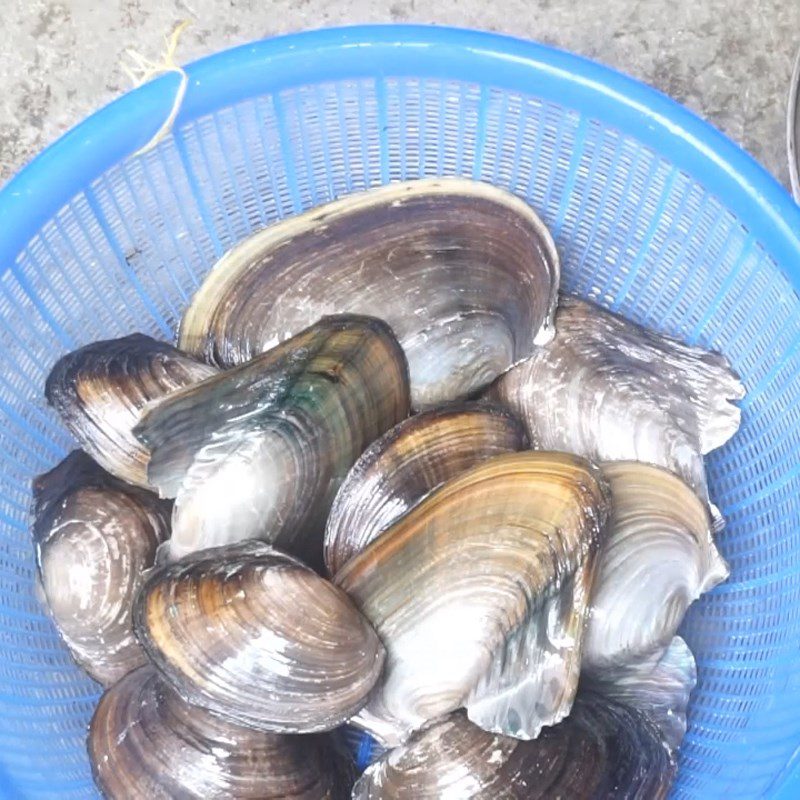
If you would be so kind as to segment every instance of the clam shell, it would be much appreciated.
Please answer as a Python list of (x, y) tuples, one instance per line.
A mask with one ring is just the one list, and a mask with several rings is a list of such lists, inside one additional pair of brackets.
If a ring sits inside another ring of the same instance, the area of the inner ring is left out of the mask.
[(66, 355), (56, 363), (46, 381), (45, 394), (49, 404), (56, 409), (65, 425), (84, 450), (113, 475), (131, 484), (148, 487), (146, 471), (149, 454), (134, 436), (132, 431), (147, 403), (215, 374), (218, 370), (182, 353), (170, 345), (141, 334), (134, 334), (118, 339), (95, 342)]
[(381, 672), (385, 650), (371, 627), (344, 593), (297, 560), (260, 542), (246, 542), (202, 552), (154, 570), (140, 593), (134, 612), (136, 633), (152, 662), (185, 699), (237, 722), (265, 731), (305, 733), (333, 729), (358, 711)]
[(664, 743), (675, 753), (678, 749), (687, 730), (687, 712), (690, 695), (696, 684), (697, 676), (695, 660), (685, 641), (677, 635), (665, 650), (659, 650), (651, 655), (626, 664), (593, 671), (584, 684), (599, 694), (637, 709), (641, 713), (649, 718), (660, 731)]
[(108, 800), (174, 800), (178, 798), (205, 800), (236, 798), (258, 800), (342, 800), (350, 795), (337, 789), (331, 767), (332, 755), (321, 737), (301, 737), (267, 733), (233, 723), (198, 707), (188, 705), (162, 681), (153, 667), (145, 666), (133, 672), (105, 692), (95, 711), (88, 736), (88, 749), (96, 783)]
[(595, 581), (583, 656), (586, 667), (619, 664), (648, 655), (667, 646), (676, 632), (689, 605), (728, 576), (728, 568), (712, 541), (712, 521), (708, 509), (684, 482), (664, 469), (635, 462), (609, 462), (602, 465), (602, 472), (611, 488), (612, 497), (611, 514), (601, 549), (598, 575)]
[(145, 657), (134, 636), (131, 612), (134, 599), (143, 581), (143, 572), (154, 564), (157, 546), (169, 536), (169, 505), (150, 493), (123, 483), (106, 472), (82, 451), (74, 451), (51, 471), (37, 477), (33, 483), (33, 532), (42, 591), (54, 622), (76, 661), (98, 682), (108, 686), (145, 661)]
[(572, 714), (558, 725), (545, 729), (535, 741), (522, 741), (483, 731), (458, 712), (441, 719), (415, 735), (407, 744), (391, 751), (369, 767), (353, 788), (353, 800), (440, 800), (447, 797), (462, 800), (528, 800), (658, 800), (665, 798), (676, 772), (675, 763), (647, 718), (626, 706), (588, 694), (577, 698)]
[(454, 178), (436, 178), (389, 185), (346, 197), (261, 230), (228, 252), (215, 266), (188, 307), (180, 326), (179, 347), (222, 367), (243, 363), (328, 314), (346, 312), (374, 315), (389, 322), (409, 359), (413, 407), (422, 408), (469, 395), (489, 383), (512, 364), (530, 355), (532, 344), (550, 339), (559, 278), (559, 261), (552, 238), (543, 223), (523, 201), (490, 185)]
[(164, 496), (176, 497), (169, 556), (174, 559), (198, 550), (252, 538), (261, 538), (299, 555), (315, 566), (321, 563), (325, 520), (341, 480), (367, 445), (407, 415), (409, 408), (407, 368), (403, 353), (386, 324), (373, 318), (345, 315), (326, 318), (266, 354), (172, 396), (148, 411), (135, 432), (152, 452), (148, 477)]
[(486, 396), (509, 405), (527, 424), (529, 435), (544, 448), (569, 451), (594, 460), (634, 460), (660, 465), (680, 476), (706, 500), (708, 496), (702, 455), (724, 444), (739, 429), (740, 411), (731, 401), (743, 398), (744, 388), (724, 357), (666, 338), (586, 302), (563, 295), (556, 316), (557, 335), (549, 345), (537, 349), (533, 356), (501, 377)]
[(324, 552), (327, 569), (332, 576), (351, 558), (433, 490), (450, 479), (493, 456), (527, 448), (527, 438), (521, 423), (511, 413), (496, 406), (473, 403), (456, 403), (437, 407), (404, 420), (373, 443), (359, 458), (340, 487), (328, 517), (325, 534)]
[(556, 723), (569, 712), (578, 681), (581, 643), (599, 537), (606, 516), (607, 490), (597, 469), (585, 460), (562, 453), (526, 452), (498, 456), (471, 469), (437, 489), (345, 565), (334, 577), (374, 626), (388, 652), (384, 676), (353, 723), (369, 731), (385, 745), (395, 746), (428, 720), (463, 706), (482, 727), (522, 738), (536, 737), (542, 726)]

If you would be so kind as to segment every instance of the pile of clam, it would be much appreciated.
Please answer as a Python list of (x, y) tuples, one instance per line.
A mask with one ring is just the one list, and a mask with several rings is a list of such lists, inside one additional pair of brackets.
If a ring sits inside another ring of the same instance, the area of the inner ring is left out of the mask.
[[(736, 433), (743, 388), (723, 357), (663, 337), (588, 303), (559, 294), (559, 259), (547, 228), (524, 202), (487, 184), (444, 178), (401, 183), (348, 197), (256, 233), (225, 255), (202, 284), (181, 321), (176, 347), (139, 334), (89, 345), (60, 359), (47, 379), (46, 396), (82, 449), (34, 481), (34, 535), (42, 591), (56, 625), (78, 664), (106, 688), (89, 727), (88, 749), (97, 785), (108, 798), (658, 798), (666, 796), (675, 773), (696, 666), (677, 630), (689, 605), (728, 576), (712, 536), (723, 524), (709, 497), (703, 456)], [(377, 758), (360, 777), (346, 747), (356, 730), (375, 739)]]

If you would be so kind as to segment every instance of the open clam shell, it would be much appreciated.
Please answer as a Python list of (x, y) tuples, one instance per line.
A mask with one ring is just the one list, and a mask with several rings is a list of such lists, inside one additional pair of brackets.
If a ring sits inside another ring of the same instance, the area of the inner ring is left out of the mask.
[(455, 478), (431, 494), (346, 564), (334, 578), (373, 624), (387, 651), (386, 671), (363, 710), (351, 721), (392, 747), (428, 720), (463, 706), (481, 727), (524, 738), (535, 738), (542, 726), (554, 724), (569, 713), (579, 675), (581, 642), (599, 537), (606, 514), (608, 494), (597, 467), (566, 453), (528, 452), (496, 456)]
[(408, 356), (414, 406), (420, 408), (466, 396), (488, 384), (512, 364), (530, 355), (533, 342), (550, 339), (559, 278), (559, 261), (551, 235), (532, 209), (515, 196), (489, 185), (456, 178), (436, 178), (389, 185), (340, 199), (257, 232), (221, 258), (195, 295), (180, 324), (179, 347), (222, 367), (243, 363), (328, 314), (346, 312), (375, 315), (389, 322)]
[(385, 652), (373, 629), (344, 593), (297, 560), (261, 542), (246, 542), (205, 551), (156, 569), (141, 590), (134, 613), (137, 636), (154, 664), (184, 698), (240, 723), (262, 730), (290, 733), (305, 733), (333, 729), (359, 711), (381, 671)]
[(56, 363), (46, 381), (45, 394), (49, 404), (57, 410), (66, 427), (79, 443), (98, 463), (115, 476), (131, 484), (148, 487), (147, 474), (148, 452), (134, 436), (132, 432), (145, 405), (174, 391), (216, 374), (217, 369), (182, 353), (170, 345), (141, 334), (134, 334), (118, 339), (95, 342), (65, 355)]
[(407, 744), (389, 752), (371, 766), (357, 782), (352, 794), (354, 800), (438, 800), (451, 797), (460, 800), (544, 800), (557, 797), (572, 800), (659, 800), (666, 797), (677, 767), (649, 720), (631, 708), (587, 693), (577, 698), (572, 714), (558, 725), (545, 729), (535, 741), (522, 741), (487, 732), (472, 724), (462, 712), (456, 712), (419, 731)]
[(497, 406), (473, 403), (455, 403), (437, 407), (404, 420), (373, 443), (359, 458), (340, 487), (328, 517), (325, 534), (324, 552), (327, 569), (332, 576), (351, 558), (437, 487), (481, 462), (500, 454), (525, 449), (528, 442), (523, 426), (511, 413)]
[(152, 666), (145, 666), (129, 674), (105, 693), (96, 708), (89, 730), (88, 749), (96, 783), (108, 800), (174, 800), (178, 798), (205, 800), (237, 798), (252, 800), (345, 800), (350, 794), (338, 787), (332, 769), (332, 754), (321, 737), (300, 737), (262, 732), (228, 721), (201, 708), (189, 705), (164, 683)]
[(325, 520), (341, 480), (367, 445), (407, 415), (409, 408), (407, 368), (404, 355), (387, 325), (373, 318), (344, 315), (324, 319), (266, 354), (167, 398), (147, 412), (135, 432), (152, 452), (147, 476), (163, 496), (176, 497), (169, 557), (177, 559), (190, 552), (252, 538), (261, 538), (297, 554), (313, 565), (321, 564)]
[(111, 476), (82, 451), (74, 451), (54, 469), (36, 478), (33, 484), (33, 535), (42, 590), (53, 620), (76, 661), (97, 681), (107, 686), (146, 661), (134, 635), (132, 617), (133, 601), (143, 581), (143, 572), (154, 564), (157, 546), (169, 536), (169, 504), (148, 492), (125, 484)]
[(544, 448), (569, 451), (597, 461), (634, 460), (660, 465), (679, 475), (706, 500), (708, 495), (702, 455), (724, 444), (739, 429), (740, 409), (730, 401), (743, 398), (744, 388), (724, 357), (659, 335), (589, 303), (563, 295), (556, 316), (556, 336), (549, 345), (538, 348), (531, 358), (502, 375), (486, 396), (505, 403), (525, 421), (530, 436)]
[(690, 695), (696, 684), (697, 672), (694, 658), (685, 641), (677, 635), (665, 650), (659, 650), (649, 656), (621, 665), (593, 671), (585, 679), (585, 685), (601, 695), (635, 708), (650, 719), (660, 731), (664, 742), (675, 753), (678, 749), (687, 730), (687, 712)]
[(691, 602), (728, 577), (728, 568), (711, 539), (713, 523), (707, 507), (682, 480), (664, 469), (636, 462), (606, 462), (601, 470), (611, 489), (612, 498), (611, 513), (600, 553), (598, 574), (594, 586), (583, 655), (585, 667), (598, 667), (619, 664), (651, 654), (669, 645)]

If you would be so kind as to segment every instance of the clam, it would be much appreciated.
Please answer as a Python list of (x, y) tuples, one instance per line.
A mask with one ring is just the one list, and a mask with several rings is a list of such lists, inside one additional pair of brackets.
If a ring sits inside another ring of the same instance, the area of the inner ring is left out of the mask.
[(578, 696), (571, 716), (554, 727), (545, 729), (535, 741), (522, 741), (487, 732), (473, 725), (461, 711), (437, 721), (415, 735), (407, 744), (391, 751), (369, 767), (353, 788), (353, 800), (440, 800), (445, 797), (460, 800), (526, 800), (659, 800), (667, 795), (676, 771), (676, 764), (648, 719), (630, 707), (589, 694)]
[(131, 433), (145, 405), (174, 391), (215, 374), (218, 370), (180, 352), (170, 345), (141, 334), (136, 334), (117, 339), (95, 342), (63, 356), (54, 366), (46, 381), (45, 394), (48, 401), (58, 412), (67, 428), (79, 443), (98, 463), (115, 476), (131, 484), (148, 487), (146, 472), (148, 453)]
[(521, 422), (500, 407), (473, 403), (455, 403), (437, 407), (404, 420), (373, 443), (359, 458), (340, 487), (328, 517), (325, 535), (325, 561), (330, 574), (334, 574), (352, 557), (434, 489), (461, 473), (481, 462), (500, 454), (524, 449), (528, 442)]
[(136, 633), (150, 658), (171, 685), (189, 702), (206, 708), (236, 722), (261, 730), (285, 733), (307, 733), (332, 729), (359, 711), (381, 671), (385, 652), (373, 629), (344, 593), (299, 561), (261, 542), (251, 541), (205, 551), (155, 569), (140, 593), (134, 611)]
[(36, 478), (33, 484), (33, 531), (41, 588), (55, 624), (76, 661), (98, 682), (109, 685), (146, 660), (134, 636), (131, 611), (136, 594), (143, 581), (143, 571), (153, 565), (158, 545), (169, 536), (169, 505), (149, 492), (124, 484), (106, 472), (82, 451), (74, 451), (54, 469)]
[(702, 455), (724, 444), (739, 429), (740, 409), (730, 401), (743, 398), (744, 388), (724, 357), (666, 338), (586, 302), (563, 295), (556, 316), (556, 337), (549, 345), (537, 349), (533, 356), (501, 377), (487, 395), (506, 404), (524, 419), (530, 436), (544, 448), (569, 451), (594, 460), (634, 460), (660, 465), (679, 475), (705, 499), (708, 495)]
[(385, 674), (353, 723), (373, 734), (383, 745), (394, 746), (429, 720), (465, 705), (472, 720), (487, 729), (523, 738), (534, 738), (543, 726), (556, 723), (569, 712), (579, 676), (581, 642), (599, 537), (606, 516), (607, 490), (596, 466), (565, 453), (527, 452), (497, 456), (456, 477), (432, 493), (343, 566), (334, 578), (372, 623), (387, 650)]
[(299, 555), (314, 566), (321, 563), (324, 522), (341, 480), (367, 445), (406, 416), (409, 409), (407, 367), (403, 353), (387, 325), (373, 318), (345, 315), (325, 318), (281, 345), (247, 363), (174, 394), (148, 410), (135, 432), (152, 453), (147, 477), (163, 496), (176, 497), (169, 548), (173, 560), (194, 551), (253, 538), (262, 538)]
[(612, 497), (611, 512), (600, 555), (598, 575), (595, 580), (583, 657), (585, 665), (601, 667), (619, 664), (648, 655), (667, 646), (675, 634), (689, 605), (728, 576), (728, 568), (712, 541), (712, 520), (707, 507), (682, 480), (664, 469), (636, 462), (608, 462), (602, 465), (602, 472), (611, 488)]
[(686, 715), (691, 692), (696, 684), (697, 675), (694, 657), (683, 639), (677, 635), (665, 650), (658, 650), (649, 656), (621, 665), (598, 670), (585, 678), (586, 685), (601, 695), (635, 708), (650, 719), (660, 731), (664, 743), (674, 752), (678, 750), (687, 729)]
[(105, 692), (96, 709), (90, 726), (88, 748), (96, 783), (108, 800), (173, 800), (177, 798), (204, 800), (236, 798), (258, 800), (342, 800), (350, 795), (338, 789), (331, 765), (332, 755), (321, 737), (300, 737), (262, 732), (228, 721), (201, 708), (187, 704), (162, 681), (153, 667), (145, 666), (134, 671)]
[(212, 363), (225, 367), (244, 363), (328, 314), (344, 312), (374, 315), (388, 321), (408, 356), (413, 406), (418, 409), (469, 395), (489, 383), (517, 361), (530, 355), (533, 343), (550, 339), (559, 278), (559, 261), (551, 235), (532, 209), (513, 195), (486, 184), (450, 177), (393, 184), (346, 197), (259, 231), (222, 256), (195, 295), (180, 324), (179, 347)]

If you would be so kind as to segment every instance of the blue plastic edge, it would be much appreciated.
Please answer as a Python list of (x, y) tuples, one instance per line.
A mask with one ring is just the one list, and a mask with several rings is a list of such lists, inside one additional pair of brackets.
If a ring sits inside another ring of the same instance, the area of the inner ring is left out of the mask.
[[(544, 45), (505, 36), (454, 28), (411, 25), (369, 25), (311, 31), (256, 42), (201, 59), (185, 67), (190, 81), (176, 126), (247, 98), (318, 80), (321, 74), (329, 80), (411, 75), (470, 81), (530, 93), (599, 118), (657, 152), (666, 153), (673, 164), (690, 175), (731, 209), (778, 263), (796, 290), (800, 290), (800, 211), (784, 188), (748, 154), (705, 121), (658, 91), (612, 69)], [(119, 98), (80, 123), (29, 163), (0, 192), (0, 267), (6, 270), (42, 226), (72, 198), (110, 167), (145, 145), (167, 117), (174, 95), (177, 76), (164, 76)], [(792, 758), (771, 786), (774, 798), (800, 797), (800, 758)]]
[[(591, 115), (595, 107), (600, 118), (657, 151), (668, 153), (671, 161), (725, 202), (786, 271), (795, 287), (800, 289), (800, 210), (782, 186), (744, 151), (700, 118), (659, 92), (612, 69), (547, 46), (500, 35), (445, 27), (388, 25), (324, 29), (263, 40), (204, 58), (187, 66), (189, 85), (177, 125), (249, 97), (312, 81), (363, 77), (413, 75), (486, 82), (489, 75), (494, 86), (534, 93)], [(160, 126), (171, 107), (177, 76), (165, 76), (121, 97), (76, 126), (19, 172), (0, 193), (0, 264), (7, 265), (25, 247), (36, 231), (78, 192), (108, 168), (145, 144)]]

